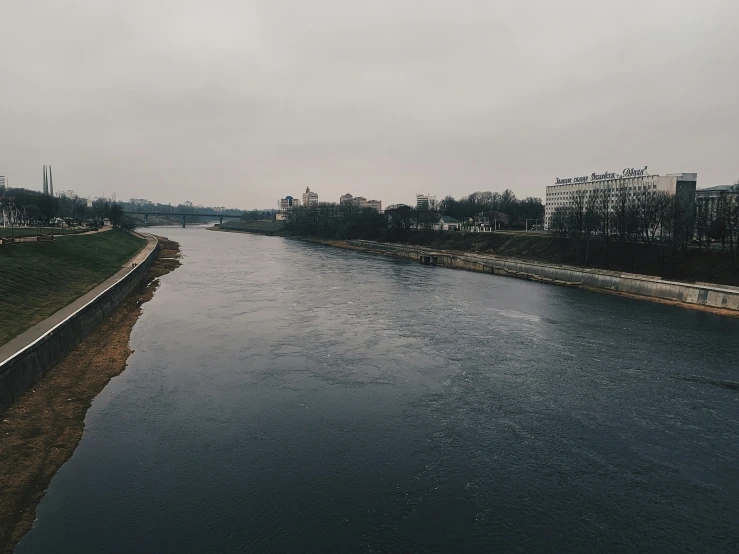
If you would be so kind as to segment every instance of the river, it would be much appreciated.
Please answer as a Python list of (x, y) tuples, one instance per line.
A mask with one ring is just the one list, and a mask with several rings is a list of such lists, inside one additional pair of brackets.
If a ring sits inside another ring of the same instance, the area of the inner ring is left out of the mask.
[(87, 414), (85, 434), (73, 456), (58, 472), (39, 506), (35, 526), (17, 547), (17, 553), (146, 552), (736, 552), (739, 541), (739, 319), (586, 291), (418, 264), (274, 237), (169, 228), (157, 231), (181, 243), (184, 265), (166, 276), (133, 330), (128, 368), (105, 388)]

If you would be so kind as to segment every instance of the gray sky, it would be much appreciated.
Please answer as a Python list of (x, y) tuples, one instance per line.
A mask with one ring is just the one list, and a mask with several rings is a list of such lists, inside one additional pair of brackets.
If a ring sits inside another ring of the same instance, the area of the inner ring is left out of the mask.
[(699, 188), (732, 182), (739, 178), (739, 2), (735, 0), (537, 0), (522, 1), (466, 0), (126, 0), (4, 0), (0, 5), (0, 173), (9, 177), (11, 185), (41, 189), (41, 165), (53, 164), (55, 189), (73, 189), (84, 196), (116, 192), (119, 199), (138, 197), (173, 203), (183, 201), (243, 208), (274, 207), (278, 197), (301, 194), (308, 185), (326, 202), (346, 192), (383, 200), (383, 205), (414, 202), (416, 192), (459, 196), (478, 190), (513, 189), (518, 196), (544, 196), (544, 186), (566, 177), (647, 165), (652, 173), (698, 172)]

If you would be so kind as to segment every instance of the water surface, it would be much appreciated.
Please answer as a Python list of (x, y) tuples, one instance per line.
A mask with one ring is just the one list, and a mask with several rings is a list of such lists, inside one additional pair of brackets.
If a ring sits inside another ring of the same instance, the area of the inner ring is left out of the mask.
[(133, 330), (128, 368), (101, 393), (87, 415), (85, 435), (73, 456), (59, 471), (40, 505), (36, 524), (16, 552), (452, 552), (736, 552), (739, 541), (739, 362), (739, 320), (664, 305), (507, 278), (432, 267), (272, 237), (209, 232), (201, 229), (166, 229), (184, 250), (183, 266), (167, 276)]

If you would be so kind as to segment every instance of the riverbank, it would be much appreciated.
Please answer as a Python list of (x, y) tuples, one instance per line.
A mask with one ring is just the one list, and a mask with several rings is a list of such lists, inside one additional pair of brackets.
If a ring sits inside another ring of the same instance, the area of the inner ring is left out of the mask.
[(230, 221), (222, 224), (216, 224), (208, 230), (216, 230), (224, 232), (237, 232), (259, 234), (271, 236), (286, 236), (287, 234), (281, 221)]
[(142, 305), (153, 297), (157, 287), (155, 283), (159, 277), (179, 267), (179, 244), (160, 237), (159, 256), (135, 291), (129, 295), (112, 315), (75, 348), (52, 370), (0, 416), (0, 459), (4, 461), (0, 466), (0, 553), (10, 553), (20, 538), (30, 529), (35, 517), (35, 508), (55, 473), (74, 451), (83, 433), (85, 415), (92, 401), (112, 378), (124, 370), (130, 353), (129, 340), (131, 331), (140, 314)]
[(0, 248), (0, 312), (3, 316), (0, 320), (0, 346), (71, 303), (114, 274), (147, 244), (145, 239), (119, 230), (113, 230), (108, 232), (74, 236), (64, 240), (17, 245), (10, 245)]

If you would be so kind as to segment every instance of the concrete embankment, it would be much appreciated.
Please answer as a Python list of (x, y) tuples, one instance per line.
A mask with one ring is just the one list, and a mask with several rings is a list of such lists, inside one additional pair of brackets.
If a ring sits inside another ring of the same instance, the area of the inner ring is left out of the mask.
[(147, 236), (148, 242), (144, 249), (121, 270), (91, 291), (57, 313), (0, 347), (0, 410), (4, 410), (48, 371), (56, 365), (66, 354), (112, 313), (125, 298), (141, 281), (157, 256), (159, 244), (155, 237)]
[(608, 271), (540, 263), (468, 253), (442, 251), (361, 240), (351, 240), (344, 243), (350, 247), (385, 255), (419, 261), (421, 263), (521, 278), (554, 284), (574, 286), (593, 290), (640, 297), (705, 309), (739, 316), (739, 291), (734, 287), (724, 287), (702, 283), (696, 284), (666, 281), (656, 277)]

